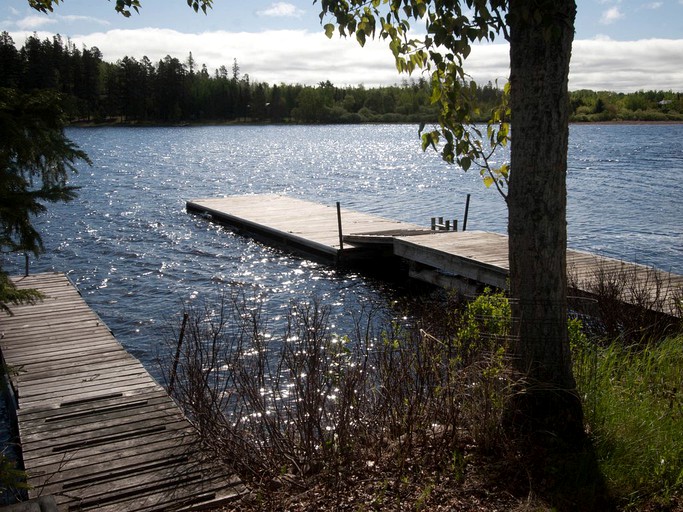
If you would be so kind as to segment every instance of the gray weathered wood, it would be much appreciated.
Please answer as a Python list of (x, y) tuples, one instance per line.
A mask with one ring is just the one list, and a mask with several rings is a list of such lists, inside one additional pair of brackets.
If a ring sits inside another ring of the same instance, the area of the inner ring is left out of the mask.
[(17, 417), (24, 464), (28, 473), (29, 497), (52, 494), (59, 510), (91, 509), (104, 510), (162, 510), (211, 504), (234, 498), (244, 492), (244, 487), (238, 479), (203, 459), (195, 430), (167, 394), (138, 361), (126, 352), (99, 317), (90, 309), (64, 275), (49, 273), (13, 279), (19, 288), (38, 288), (46, 297), (35, 305), (13, 306), (13, 317), (2, 316), (0, 348), (4, 362), (11, 368), (10, 379), (17, 403)]
[[(357, 258), (383, 265), (385, 255), (398, 256), (408, 263), (410, 276), (443, 287), (456, 286), (470, 294), (476, 284), (507, 289), (509, 277), (508, 236), (489, 232), (432, 230), (411, 224), (392, 221), (375, 216), (342, 209), (344, 232), (344, 262), (353, 262), (355, 253)], [(339, 242), (336, 210), (332, 207), (279, 195), (252, 195), (207, 199), (198, 199), (187, 203), (188, 211), (208, 214), (214, 219), (254, 234), (280, 246), (304, 248), (311, 252), (326, 255), (331, 262), (338, 261)], [(649, 297), (650, 307), (659, 312), (671, 315), (680, 315), (680, 311), (673, 303), (683, 292), (683, 276), (673, 274), (581, 251), (567, 250), (567, 270), (573, 292), (590, 292), (602, 273), (625, 276), (633, 290), (627, 289), (623, 298), (627, 303), (638, 304), (643, 295)]]

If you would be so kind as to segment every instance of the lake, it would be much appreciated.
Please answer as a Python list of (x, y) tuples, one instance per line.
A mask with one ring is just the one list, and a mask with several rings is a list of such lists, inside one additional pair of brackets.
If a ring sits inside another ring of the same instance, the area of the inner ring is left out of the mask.
[[(370, 278), (351, 273), (341, 275), (328, 267), (286, 254), (230, 232), (184, 211), (187, 199), (235, 194), (280, 193), (333, 205), (337, 200), (345, 207), (428, 226), (432, 216), (462, 219), (467, 193), (472, 197), (467, 229), (505, 232), (507, 219), (504, 202), (494, 189), (486, 189), (476, 171), (464, 173), (442, 162), (435, 152), (421, 152), (416, 125), (364, 125), (356, 126), (247, 126), (134, 128), (114, 127), (69, 129), (66, 134), (92, 157), (93, 167), (82, 166), (72, 183), (82, 187), (78, 199), (67, 205), (49, 205), (49, 212), (38, 221), (47, 252), (31, 264), (32, 272), (55, 270), (67, 273), (78, 286), (87, 302), (104, 320), (127, 349), (155, 373), (153, 361), (161, 337), (170, 323), (176, 323), (184, 302), (210, 297), (226, 284), (240, 283), (264, 299), (270, 314), (279, 316), (293, 298), (314, 296), (332, 307), (335, 327), (342, 330), (350, 315), (367, 304), (382, 303), (394, 297), (395, 290)], [(683, 273), (683, 230), (681, 200), (683, 196), (683, 125), (571, 125), (568, 185), (568, 218), (569, 246)], [(3, 256), (3, 268), (15, 274), (23, 273), (23, 255)]]

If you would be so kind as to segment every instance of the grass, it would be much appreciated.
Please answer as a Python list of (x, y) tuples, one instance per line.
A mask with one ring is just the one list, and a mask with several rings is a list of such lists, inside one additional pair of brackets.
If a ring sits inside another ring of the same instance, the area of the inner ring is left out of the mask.
[(665, 509), (675, 507), (683, 495), (683, 334), (657, 342), (651, 342), (644, 347), (625, 347), (617, 341), (601, 348), (590, 348), (586, 345), (576, 353), (578, 385), (585, 400), (585, 411), (599, 466), (609, 491), (622, 509), (638, 508), (648, 503)]

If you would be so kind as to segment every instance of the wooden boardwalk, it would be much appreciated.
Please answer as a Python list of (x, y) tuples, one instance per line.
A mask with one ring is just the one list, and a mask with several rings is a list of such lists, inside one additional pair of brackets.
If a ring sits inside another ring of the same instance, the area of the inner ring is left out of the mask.
[[(307, 253), (331, 261), (338, 259), (342, 249), (340, 239), (337, 210), (333, 207), (280, 195), (248, 195), (219, 198), (197, 199), (187, 202), (187, 211), (204, 214), (215, 220), (299, 252)], [(426, 228), (412, 224), (341, 208), (341, 221), (343, 234), (373, 233), (377, 236), (383, 235), (391, 243), (391, 235), (430, 232)], [(344, 243), (343, 252), (345, 258), (363, 258), (368, 252), (365, 247), (350, 243)], [(373, 249), (369, 254), (376, 254), (378, 249)]]
[[(481, 284), (506, 289), (509, 274), (508, 239), (505, 235), (486, 232), (474, 232), (432, 231), (420, 226), (342, 209), (344, 253), (352, 262), (355, 254), (362, 255), (362, 260), (375, 260), (378, 266), (383, 265), (387, 256), (397, 257), (408, 264), (410, 276), (443, 287), (456, 287), (471, 293)], [(188, 211), (207, 214), (212, 218), (285, 247), (305, 247), (310, 251), (327, 255), (332, 261), (339, 256), (340, 244), (335, 208), (284, 196), (268, 195), (252, 195), (210, 199), (200, 199), (188, 202)], [(625, 301), (632, 304), (651, 304), (656, 311), (680, 317), (681, 311), (673, 303), (683, 295), (683, 276), (673, 274), (577, 250), (568, 250), (567, 255), (569, 281), (577, 293), (590, 293), (600, 276), (625, 281), (626, 294)]]
[[(394, 237), (394, 254), (418, 265), (412, 269), (413, 277), (444, 285), (451, 282), (449, 278), (464, 279), (502, 289), (506, 288), (509, 275), (508, 237), (500, 234), (475, 231), (461, 232), (443, 232), (435, 236)], [(624, 285), (624, 302), (636, 305), (644, 304), (652, 306), (654, 310), (673, 316), (680, 316), (681, 310), (675, 306), (675, 301), (683, 298), (683, 276), (578, 250), (567, 249), (567, 272), (571, 292), (590, 295), (599, 280), (615, 280)]]
[(233, 499), (245, 491), (241, 483), (202, 459), (194, 430), (173, 401), (136, 359), (127, 353), (96, 314), (88, 307), (76, 289), (63, 274), (48, 273), (13, 279), (19, 288), (38, 288), (45, 296), (44, 302), (12, 307), (14, 316), (2, 316), (0, 349), (4, 363), (8, 366), (17, 415), (22, 454), (30, 485), (29, 498), (53, 495), (60, 510), (137, 511), (179, 510)]

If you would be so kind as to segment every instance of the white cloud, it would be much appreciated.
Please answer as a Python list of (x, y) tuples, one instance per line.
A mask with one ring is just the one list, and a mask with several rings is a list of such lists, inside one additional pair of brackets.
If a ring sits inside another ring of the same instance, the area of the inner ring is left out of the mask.
[(643, 7), (647, 9), (651, 9), (654, 10), (658, 9), (662, 7), (663, 3), (659, 1), (654, 1), (656, 2), (651, 2), (646, 4), (645, 3)]
[(639, 90), (669, 90), (680, 91), (683, 83), (683, 70), (680, 66), (680, 57), (683, 53), (683, 39), (674, 40), (666, 39), (647, 39), (634, 41), (579, 40), (574, 43), (570, 72), (570, 89), (578, 89), (609, 90), (625, 92), (631, 92)]
[(84, 23), (101, 25), (105, 26), (109, 26), (111, 23), (105, 20), (89, 16), (75, 15), (69, 15), (63, 16), (57, 15), (57, 19), (72, 23)]
[[(182, 33), (168, 29), (145, 28), (137, 30), (112, 30), (85, 35), (70, 35), (75, 46), (99, 47), (106, 61), (114, 62), (126, 56), (141, 58), (146, 55), (154, 63), (169, 55), (184, 61), (190, 51), (198, 63), (207, 65), (211, 72), (222, 65), (230, 67), (236, 58), (242, 73), (248, 73), (254, 82), (306, 84), (314, 85), (327, 79), (338, 86), (363, 84), (369, 87), (399, 83), (410, 76), (398, 74), (388, 44), (383, 41), (368, 41), (363, 49), (353, 39), (328, 38), (321, 32), (278, 30), (259, 32), (210, 32), (199, 34)], [(672, 89), (683, 92), (683, 69), (680, 65), (680, 57), (683, 53), (683, 40), (652, 39), (626, 42), (603, 37), (595, 40), (578, 40), (574, 42), (570, 74), (570, 88), (623, 91)], [(503, 84), (509, 75), (509, 48), (507, 44), (475, 45), (466, 63), (466, 70), (479, 84), (497, 80)], [(17, 45), (21, 46), (32, 31), (10, 33)], [(39, 38), (52, 37), (53, 33), (39, 32)]]
[(21, 30), (36, 30), (40, 28), (48, 25), (57, 23), (58, 22), (54, 19), (43, 16), (37, 15), (31, 15), (33, 16), (28, 16), (16, 21), (16, 26)]
[(605, 25), (610, 24), (623, 17), (623, 13), (619, 9), (619, 8), (615, 6), (610, 8), (603, 12), (600, 21), (600, 23)]
[(260, 16), (279, 17), (298, 17), (304, 12), (292, 4), (284, 2), (276, 2), (266, 9), (256, 13)]

